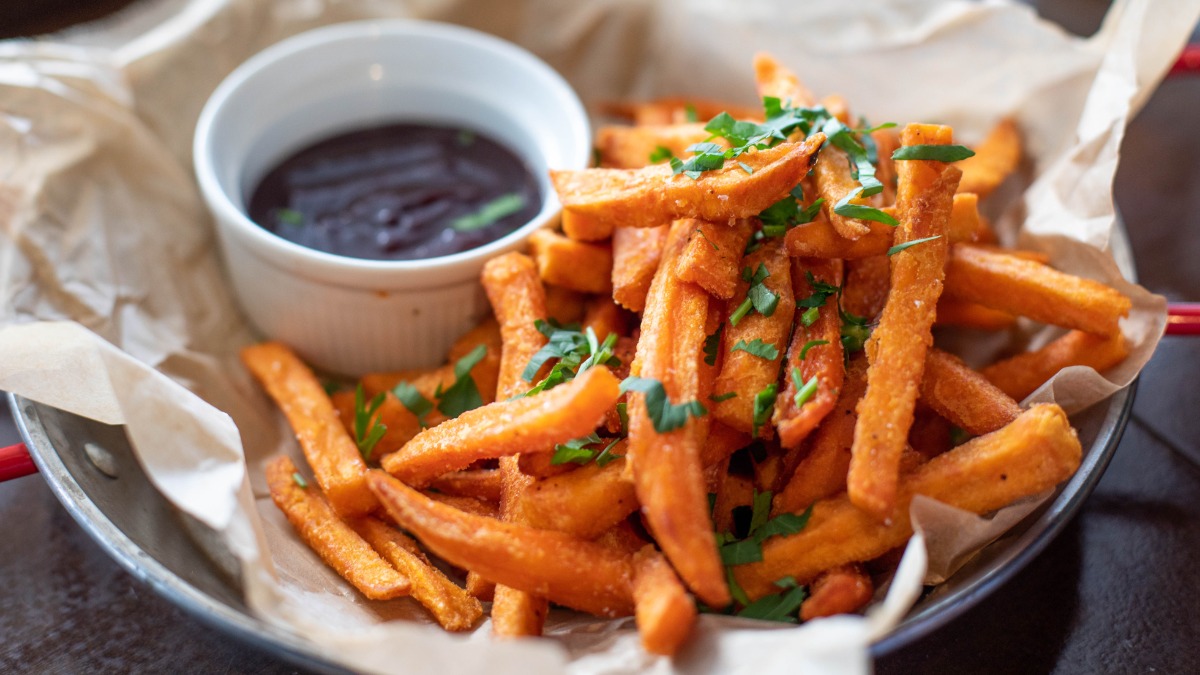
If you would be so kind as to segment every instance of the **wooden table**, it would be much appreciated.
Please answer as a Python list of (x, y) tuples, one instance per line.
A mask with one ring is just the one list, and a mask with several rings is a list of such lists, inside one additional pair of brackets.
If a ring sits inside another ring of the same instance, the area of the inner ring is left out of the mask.
[[(879, 673), (1011, 673), (1200, 672), (1200, 622), (1195, 619), (1200, 578), (1195, 572), (1200, 546), (1200, 339), (1167, 338), (1141, 378), (1133, 417), (1107, 473), (1072, 525), (1029, 567), (951, 625), (879, 661)], [(0, 485), (0, 672), (125, 672), (288, 673), (296, 669), (197, 622), (119, 569), (71, 519), (36, 475)], [(1128, 225), (1142, 284), (1175, 300), (1200, 301), (1200, 133), (1195, 123), (1200, 106), (1200, 76), (1187, 76), (1167, 81), (1129, 130), (1115, 193)], [(1079, 33), (1093, 30), (1107, 3), (1084, 1), (1044, 4), (1041, 11)], [(0, 410), (0, 445), (17, 440), (5, 410)], [(32, 31), (56, 24), (26, 18)], [(11, 35), (22, 32), (9, 23), (0, 22)], [(125, 2), (108, 0), (101, 4), (113, 8)]]

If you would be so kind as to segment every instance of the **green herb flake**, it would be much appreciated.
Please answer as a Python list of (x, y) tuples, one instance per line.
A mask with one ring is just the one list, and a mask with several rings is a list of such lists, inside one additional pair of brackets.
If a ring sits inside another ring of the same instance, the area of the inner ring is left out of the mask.
[(749, 312), (754, 307), (751, 299), (748, 296), (735, 310), (730, 316), (729, 320), (732, 325), (736, 327), (740, 322)]
[(599, 467), (603, 468), (616, 459), (624, 457), (624, 455), (619, 455), (612, 452), (613, 449), (621, 439), (613, 439), (597, 456), (596, 454), (595, 462)]
[(852, 192), (835, 205), (834, 212), (845, 217), (878, 222), (894, 227), (900, 225), (897, 220), (883, 211), (864, 205), (851, 203), (850, 200), (858, 196)]
[(696, 109), (694, 105), (688, 102), (685, 106), (685, 118), (687, 122), (694, 123), (698, 121), (698, 114)]
[(482, 397), (470, 372), (477, 364), (485, 358), (487, 350), (485, 345), (480, 344), (456, 362), (454, 368), (455, 382), (443, 392), (439, 388), (437, 409), (448, 418), (454, 418), (466, 411), (474, 409), (483, 405)]
[(713, 334), (707, 336), (703, 344), (704, 362), (706, 365), (715, 366), (719, 353), (724, 324), (721, 324)]
[(776, 360), (779, 356), (779, 352), (777, 348), (774, 344), (764, 342), (761, 338), (757, 338), (748, 344), (745, 340), (740, 340), (731, 348), (731, 352), (743, 351), (758, 357), (770, 360)]
[(800, 408), (811, 398), (818, 388), (819, 380), (816, 376), (807, 382), (803, 381), (799, 368), (793, 368), (791, 372), (792, 379), (797, 388), (797, 392), (794, 397), (794, 401), (796, 408)]
[(800, 352), (799, 358), (801, 361), (805, 360), (809, 350), (815, 347), (823, 345), (828, 345), (830, 341), (824, 340), (810, 340), (804, 344)]
[(711, 245), (714, 251), (720, 251), (719, 246), (710, 240), (701, 228), (696, 228), (695, 232), (707, 242)]
[(304, 215), (299, 211), (288, 208), (279, 208), (274, 210), (275, 218), (279, 223), (291, 226), (299, 226), (304, 224)]
[(771, 383), (755, 395), (753, 406), (753, 427), (752, 436), (757, 437), (760, 429), (768, 420), (773, 409), (774, 404), (777, 397), (777, 383)]
[(295, 484), (302, 489), (308, 489), (308, 482), (304, 478), (299, 472), (293, 472), (292, 477)]
[(570, 440), (565, 443), (556, 445), (551, 461), (552, 466), (568, 463), (586, 464), (596, 456), (597, 451), (586, 446), (602, 443), (602, 439), (594, 432), (584, 437)]
[(451, 222), (451, 226), (455, 231), (466, 232), (477, 230), (489, 226), (506, 217), (516, 213), (523, 209), (526, 204), (526, 199), (523, 195), (516, 193), (508, 193), (484, 204), (476, 213), (459, 217)]
[(671, 403), (663, 385), (660, 381), (651, 378), (627, 377), (620, 385), (620, 392), (636, 391), (644, 394), (646, 411), (657, 433), (664, 434), (684, 426), (689, 416), (698, 417), (707, 414), (707, 409), (696, 400), (678, 404)]
[(913, 240), (890, 247), (887, 251), (887, 256), (892, 256), (911, 247), (915, 246), (919, 244), (939, 239), (942, 235), (934, 235), (934, 236)]
[(930, 160), (944, 162), (954, 162), (969, 158), (975, 155), (973, 151), (961, 145), (933, 145), (919, 144), (899, 148), (893, 152), (892, 160)]
[(727, 392), (722, 394), (716, 395), (710, 395), (709, 400), (713, 402), (717, 403), (737, 397), (737, 392)]
[(819, 316), (819, 308), (815, 307), (812, 307), (805, 310), (801, 315), (801, 322), (804, 327), (811, 327), (815, 323)]
[(628, 432), (628, 421), (627, 402), (623, 401), (616, 404), (616, 410), (620, 426), (620, 432), (621, 436), (627, 436)]
[(426, 417), (434, 409), (435, 405), (410, 383), (401, 380), (392, 390), (397, 399), (418, 419), (419, 424), (423, 427), (427, 427)]
[(793, 577), (786, 577), (774, 583), (785, 590), (779, 593), (765, 596), (747, 605), (736, 614), (740, 617), (789, 623), (798, 623), (797, 612), (807, 596), (806, 588), (798, 585)]
[(857, 316), (840, 309), (840, 315), (842, 323), (840, 333), (846, 359), (854, 352), (862, 350), (871, 333), (866, 318)]
[(355, 394), (354, 423), (355, 439), (357, 447), (365, 460), (369, 461), (374, 448), (385, 433), (387, 429), (375, 416), (385, 399), (385, 393), (381, 392), (375, 395), (368, 404), (363, 401), (365, 397), (363, 388), (361, 383), (357, 386)]
[(524, 395), (528, 396), (546, 390), (570, 380), (589, 368), (601, 365), (618, 365), (619, 361), (612, 352), (618, 336), (611, 332), (602, 343), (598, 341), (593, 331), (589, 328), (584, 332), (580, 332), (578, 325), (563, 326), (552, 320), (547, 321), (537, 320), (534, 327), (548, 337), (548, 342), (530, 360), (522, 374), (522, 379), (530, 383), (545, 363), (552, 359), (558, 359), (545, 378)]
[(656, 164), (674, 158), (674, 153), (668, 148), (658, 144), (649, 155), (649, 162), (652, 164)]

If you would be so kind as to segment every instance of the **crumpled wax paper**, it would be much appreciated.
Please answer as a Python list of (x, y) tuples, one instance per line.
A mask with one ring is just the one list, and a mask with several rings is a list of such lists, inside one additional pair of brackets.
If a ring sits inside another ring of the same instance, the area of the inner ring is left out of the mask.
[[(978, 141), (1001, 115), (1016, 118), (1029, 156), (996, 222), (1005, 240), (1047, 251), (1061, 269), (1111, 283), (1134, 298), (1134, 311), (1121, 325), (1135, 347), (1130, 359), (1103, 377), (1086, 368), (1069, 368), (1030, 397), (1079, 411), (1128, 384), (1148, 359), (1163, 330), (1165, 301), (1124, 280), (1113, 259), (1114, 219), (1111, 186), (1124, 128), (1162, 77), (1200, 14), (1200, 0), (1116, 2), (1095, 37), (1075, 39), (1018, 4), (918, 1), (855, 3), (821, 0), (799, 3), (705, 0), (601, 0), (594, 2), (447, 0), (148, 0), (112, 20), (39, 42), (0, 42), (0, 388), (108, 423), (123, 423), (146, 474), (173, 503), (215, 530), (240, 562), (247, 603), (260, 617), (299, 633), (329, 660), (366, 672), (407, 672), (868, 672), (868, 645), (894, 627), (928, 584), (946, 579), (973, 552), (1038, 506), (1034, 498), (984, 519), (919, 498), (914, 505), (915, 535), (896, 576), (864, 617), (837, 617), (796, 628), (704, 615), (690, 644), (674, 661), (647, 656), (640, 648), (632, 619), (607, 621), (556, 610), (547, 625), (548, 640), (495, 642), (486, 623), (467, 636), (444, 634), (409, 599), (367, 604), (302, 546), (266, 496), (260, 467), (274, 453), (299, 454), (281, 418), (236, 361), (239, 348), (257, 339), (233, 302), (215, 249), (213, 228), (191, 176), (190, 145), (195, 121), (209, 93), (239, 62), (278, 40), (318, 25), (356, 19), (408, 17), (449, 21), (485, 30), (523, 45), (564, 73), (586, 102), (681, 93), (753, 104), (752, 55), (764, 49), (795, 70), (817, 94), (841, 93), (870, 120), (949, 122), (966, 143)], [(1055, 334), (1046, 328), (1030, 340), (1037, 345)]]

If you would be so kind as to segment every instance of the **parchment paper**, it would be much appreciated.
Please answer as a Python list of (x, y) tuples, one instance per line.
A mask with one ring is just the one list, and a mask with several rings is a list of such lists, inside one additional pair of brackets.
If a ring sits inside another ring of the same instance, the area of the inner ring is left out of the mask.
[(921, 499), (914, 503), (914, 520), (927, 535), (915, 535), (887, 594), (862, 617), (840, 617), (793, 628), (704, 615), (689, 647), (673, 662), (642, 653), (631, 620), (603, 621), (563, 611), (552, 614), (545, 641), (494, 642), (486, 623), (468, 636), (446, 635), (407, 599), (369, 605), (306, 551), (265, 496), (260, 465), (278, 451), (300, 456), (281, 420), (235, 360), (238, 348), (256, 339), (234, 304), (215, 251), (212, 227), (191, 177), (190, 146), (196, 116), (211, 90), (236, 64), (277, 40), (317, 25), (362, 18), (404, 16), (457, 22), (492, 32), (526, 46), (565, 74), (587, 103), (616, 98), (688, 93), (753, 104), (752, 54), (765, 49), (796, 70), (817, 94), (840, 93), (871, 120), (950, 122), (965, 142), (977, 141), (1002, 114), (1015, 115), (1031, 157), (998, 224), (1006, 239), (1048, 251), (1057, 267), (1114, 284), (1134, 299), (1134, 312), (1121, 326), (1136, 348), (1128, 361), (1103, 377), (1086, 368), (1068, 369), (1033, 395), (1078, 411), (1128, 384), (1146, 362), (1163, 330), (1165, 300), (1123, 280), (1108, 252), (1113, 223), (1111, 186), (1124, 127), (1159, 81), (1200, 14), (1200, 0), (1116, 2), (1098, 35), (1080, 41), (1037, 19), (1028, 8), (1001, 2), (970, 3), (923, 0), (863, 3), (694, 0), (602, 0), (598, 2), (419, 0), (400, 3), (365, 0), (158, 0), (100, 26), (36, 43), (0, 43), (0, 327), (0, 388), (108, 423), (123, 423), (146, 473), (172, 502), (218, 532), (241, 562), (247, 602), (255, 612), (308, 638), (332, 660), (369, 672), (867, 672), (870, 666), (867, 646), (894, 626), (929, 583), (949, 577), (967, 556), (1037, 506), (1035, 499), (983, 519)]

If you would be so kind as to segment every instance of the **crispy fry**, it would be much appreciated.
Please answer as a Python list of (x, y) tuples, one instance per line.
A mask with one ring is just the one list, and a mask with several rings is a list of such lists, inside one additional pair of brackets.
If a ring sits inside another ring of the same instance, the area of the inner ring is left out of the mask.
[(587, 301), (582, 324), (584, 328), (591, 328), (600, 341), (605, 340), (609, 334), (614, 334), (622, 336), (628, 335), (627, 312), (615, 303), (610, 296), (598, 296)]
[(907, 508), (914, 494), (924, 494), (946, 504), (981, 514), (997, 509), (1023, 497), (1054, 487), (1072, 474), (1079, 465), (1082, 448), (1063, 411), (1054, 404), (1036, 405), (1001, 430), (976, 438), (920, 466), (901, 483), (890, 519), (885, 523), (856, 507), (845, 495), (817, 503), (805, 529), (796, 535), (769, 539), (763, 545), (763, 561), (734, 567), (734, 577), (752, 600), (777, 591), (774, 581), (792, 575), (800, 585), (808, 583), (823, 571), (842, 564), (870, 560), (905, 542), (913, 534)]
[[(790, 229), (784, 238), (790, 256), (800, 257), (858, 259), (884, 255), (893, 244), (895, 228), (882, 223), (871, 221), (863, 221), (869, 229), (856, 239), (847, 239), (833, 227), (822, 213), (814, 221)], [(981, 242), (993, 240), (990, 229), (978, 213), (977, 195), (958, 193), (954, 197), (950, 218), (947, 222), (945, 238), (950, 242)], [(889, 215), (897, 216), (897, 209), (889, 207), (881, 210)]]
[[(755, 399), (759, 392), (778, 381), (780, 364), (791, 330), (796, 307), (792, 287), (791, 262), (778, 239), (770, 239), (756, 251), (743, 258), (741, 268), (754, 274), (762, 264), (769, 274), (761, 284), (778, 296), (778, 304), (769, 317), (755, 310), (745, 315), (735, 327), (731, 321), (724, 324), (721, 347), (723, 363), (712, 389), (719, 393), (735, 392), (737, 396), (714, 403), (711, 410), (714, 419), (741, 431), (766, 437), (770, 432), (770, 426), (764, 423), (757, 428), (754, 422)], [(768, 358), (733, 348), (739, 344), (747, 345), (757, 340), (775, 349), (775, 358)], [(744, 271), (732, 299), (727, 305), (731, 313), (746, 296), (751, 285)]]
[(544, 228), (535, 232), (529, 238), (531, 252), (538, 266), (539, 274), (545, 283), (585, 293), (611, 293), (612, 259), (611, 246), (599, 243), (586, 243), (573, 240)]
[(775, 97), (786, 103), (790, 101), (793, 106), (811, 106), (815, 99), (811, 92), (801, 84), (796, 74), (781, 65), (770, 54), (763, 52), (756, 53), (753, 63), (757, 88), (760, 97)]
[(633, 556), (634, 573), (633, 584), (636, 622), (644, 649), (650, 653), (671, 656), (675, 654), (690, 635), (697, 616), (696, 606), (666, 559), (650, 544)]
[(289, 348), (279, 343), (267, 342), (242, 349), (241, 357), (248, 370), (256, 377), (287, 418), (321, 489), (333, 510), (343, 516), (365, 515), (376, 509), (377, 503), (365, 485), (366, 465), (353, 439), (347, 433), (327, 394), (310, 369)]
[(900, 136), (897, 130), (893, 128), (876, 129), (870, 134), (876, 145), (878, 161), (876, 168), (876, 177), (883, 185), (883, 190), (880, 194), (879, 200), (882, 205), (891, 205), (895, 203), (898, 180), (897, 168), (892, 158), (893, 152), (900, 147)]
[(474, 497), (450, 495), (425, 489), (422, 494), (434, 500), (460, 510), (477, 515), (492, 518), (499, 518), (499, 506), (498, 501), (487, 501)]
[(1099, 372), (1103, 372), (1121, 362), (1129, 354), (1129, 347), (1123, 335), (1119, 332), (1105, 338), (1078, 331), (1071, 331), (1037, 350), (1017, 355), (984, 368), (980, 373), (1013, 399), (1022, 400), (1062, 369), (1071, 366), (1088, 366)]
[(279, 456), (268, 463), (266, 470), (267, 481), (273, 501), (284, 514), (305, 543), (342, 577), (370, 599), (389, 599), (408, 595), (410, 588), (410, 580), (391, 566), (346, 524), (342, 522), (314, 487), (302, 488), (293, 479), (297, 468), (287, 456)]
[[(801, 143), (784, 143), (769, 149), (743, 154), (737, 162), (729, 162), (724, 169), (708, 172), (695, 180), (681, 174), (673, 176), (669, 166), (657, 165), (640, 169), (590, 169), (579, 171), (551, 171), (551, 179), (565, 208), (599, 219), (610, 220), (615, 226), (654, 227), (678, 218), (695, 218), (716, 222), (756, 216), (792, 189), (809, 170), (816, 152), (824, 141), (824, 135), (817, 132)], [(748, 172), (738, 164), (745, 164), (752, 173)]]
[(737, 451), (749, 445), (753, 440), (748, 433), (742, 432), (719, 422), (714, 421), (710, 425), (709, 431), (700, 451), (701, 465), (708, 468), (727, 458)]
[[(600, 166), (606, 168), (629, 169), (639, 168), (652, 164), (649, 157), (659, 148), (670, 150), (671, 156), (683, 158), (688, 156), (687, 147), (708, 140), (712, 134), (705, 130), (703, 122), (683, 124), (624, 126), (604, 126), (597, 131), (595, 145), (599, 152)], [(729, 146), (723, 139), (712, 140), (725, 148)]]
[[(892, 287), (879, 322), (867, 344), (869, 363), (867, 391), (860, 402), (847, 488), (853, 504), (881, 519), (889, 518), (895, 504), (899, 462), (906, 443), (927, 350), (932, 343), (931, 330), (942, 285), (947, 246), (943, 235), (960, 172), (952, 166), (928, 160), (913, 160), (900, 163), (897, 209), (902, 219), (895, 236), (898, 243), (939, 237), (901, 251), (892, 257)], [(929, 125), (907, 125), (901, 143), (908, 145), (951, 142), (951, 129)]]
[(861, 353), (850, 361), (842, 388), (834, 409), (809, 440), (809, 451), (795, 468), (785, 486), (773, 499), (772, 514), (801, 513), (811, 504), (845, 491), (846, 478), (850, 462), (850, 453), (857, 416), (855, 409), (865, 390), (867, 362)]
[[(535, 482), (525, 489), (521, 501), (523, 522), (532, 527), (568, 533), (586, 539), (593, 539), (625, 519), (638, 508), (635, 486), (625, 477), (624, 459), (618, 459), (602, 467), (591, 463), (564, 474)], [(624, 454), (623, 443), (612, 451), (617, 454)]]
[(980, 214), (978, 208), (979, 196), (973, 193), (965, 192), (961, 191), (955, 195), (953, 207), (947, 226), (946, 236), (950, 242), (993, 243), (995, 239), (995, 235), (987, 221)]
[[(827, 415), (833, 408), (843, 385), (845, 371), (841, 338), (841, 323), (837, 294), (831, 294), (816, 311), (816, 316), (807, 326), (803, 318), (796, 324), (783, 368), (783, 385), (776, 401), (773, 419), (782, 447), (795, 449)], [(837, 286), (842, 276), (842, 263), (838, 260), (794, 259), (791, 274), (796, 299), (802, 300), (810, 297), (815, 291), (808, 279), (809, 273), (817, 282)], [(805, 386), (816, 380), (816, 389), (809, 392), (802, 405), (797, 406), (796, 398), (800, 391), (793, 372), (797, 370)], [(807, 312), (813, 308), (805, 308), (798, 311)]]
[[(647, 523), (665, 554), (694, 593), (712, 606), (726, 606), (730, 600), (709, 517), (707, 499), (700, 463), (699, 449), (709, 417), (688, 417), (683, 427), (659, 434), (646, 413), (645, 395), (631, 391), (628, 398), (629, 424), (629, 452), (637, 493)], [(661, 381), (672, 404), (708, 399), (700, 372), (701, 350), (705, 337), (703, 317), (708, 314), (708, 296), (696, 286), (678, 280), (673, 269), (685, 245), (686, 224), (671, 227), (662, 262), (648, 293), (636, 355), (631, 371), (636, 375)]]
[(1003, 182), (1005, 178), (1015, 170), (1020, 160), (1021, 146), (1019, 133), (1012, 119), (1004, 118), (996, 125), (982, 143), (974, 148), (975, 155), (957, 164), (964, 174), (958, 191), (978, 194), (981, 198), (985, 197)]
[(1111, 335), (1119, 331), (1118, 319), (1128, 315), (1132, 301), (1116, 290), (1099, 282), (1060, 272), (1042, 264), (1010, 254), (966, 244), (952, 245), (946, 268), (946, 294), (955, 299), (978, 303), (988, 307), (1049, 324), (1101, 335)]
[(562, 325), (577, 323), (582, 317), (583, 310), (582, 303), (587, 294), (570, 288), (547, 283), (544, 287), (545, 291), (545, 301), (546, 317), (555, 321)]
[(548, 340), (535, 326), (535, 321), (547, 319), (545, 292), (532, 259), (520, 253), (509, 253), (488, 261), (483, 270), (482, 282), (500, 327), (502, 339), (502, 349), (496, 398), (501, 401), (523, 393), (530, 387), (522, 380), (521, 375), (532, 357)]
[(601, 241), (614, 236), (614, 222), (607, 220), (599, 219), (579, 213), (564, 211), (561, 216), (561, 224), (563, 232), (567, 237), (577, 241)]
[(532, 478), (547, 478), (563, 474), (572, 471), (574, 464), (553, 464), (553, 452), (531, 452), (527, 451), (520, 454), (518, 465), (521, 473)]
[(411, 584), (410, 595), (429, 611), (443, 628), (452, 631), (464, 631), (470, 629), (481, 616), (483, 611), (481, 604), (430, 564), (415, 542), (404, 534), (373, 517), (352, 520), (349, 524), (359, 536), (365, 540), (387, 561), (409, 579)]
[(808, 597), (801, 606), (800, 617), (802, 621), (808, 621), (818, 618), (856, 612), (865, 606), (872, 599), (874, 588), (871, 579), (859, 565), (846, 565), (835, 568), (823, 573), (811, 584)]
[(444, 474), (429, 482), (429, 487), (447, 495), (461, 497), (470, 497), (490, 502), (499, 502), (501, 495), (502, 478), (498, 470), (490, 469), (474, 469)]
[(399, 382), (407, 382), (412, 384), (428, 397), (432, 397), (438, 386), (449, 386), (454, 381), (453, 364), (448, 364), (436, 368), (412, 369), (397, 371), (368, 373), (360, 379), (367, 397), (372, 397), (381, 392), (391, 391)]
[(970, 368), (955, 356), (934, 348), (927, 352), (924, 372), (920, 388), (920, 398), (938, 413), (956, 426), (974, 435), (990, 433), (1013, 421), (1022, 411), (1017, 402), (993, 385), (984, 376)]
[[(871, 232), (870, 222), (837, 214), (833, 208), (847, 195), (858, 192), (862, 187), (859, 182), (852, 177), (850, 160), (845, 151), (831, 145), (823, 149), (813, 169), (819, 196), (825, 200), (822, 206), (822, 211), (835, 231), (844, 238), (850, 240), (856, 240)], [(861, 198), (856, 198), (851, 203), (860, 203)]]
[(613, 234), (613, 298), (619, 305), (638, 313), (643, 310), (652, 279), (659, 266), (669, 227), (663, 224), (657, 227), (639, 228), (618, 228)]
[(398, 451), (385, 457), (382, 462), (384, 469), (410, 485), (421, 487), (443, 474), (468, 467), (477, 460), (505, 456), (527, 451), (549, 451), (556, 444), (587, 435), (593, 431), (619, 396), (618, 381), (607, 368), (595, 367), (582, 373), (572, 381), (528, 397), (496, 402), (464, 413), (435, 427), (424, 430)]
[(485, 518), (457, 510), (428, 498), (382, 472), (372, 471), (368, 479), (369, 485), (393, 518), (437, 555), (458, 566), (473, 570), (497, 583), (497, 594), (506, 587), (541, 596), (568, 607), (607, 617), (626, 616), (633, 613), (632, 558), (607, 547), (573, 536)]
[(738, 283), (742, 255), (753, 232), (752, 220), (738, 219), (728, 223), (711, 223), (693, 219), (688, 221), (689, 227), (688, 240), (675, 271), (681, 280), (695, 283), (715, 297), (726, 300), (732, 298)]
[(1008, 329), (1016, 323), (1016, 317), (1006, 312), (989, 308), (979, 304), (960, 300), (944, 295), (938, 299), (936, 325), (943, 326), (954, 326), (992, 331)]
[(738, 119), (754, 120), (762, 117), (761, 109), (731, 103), (700, 98), (682, 97), (664, 97), (652, 101), (638, 102), (609, 102), (602, 105), (602, 109), (606, 114), (631, 120), (638, 125), (667, 125), (699, 122), (703, 123), (722, 112), (726, 112)]
[(841, 306), (844, 311), (855, 316), (871, 320), (878, 316), (886, 302), (890, 284), (890, 259), (885, 254), (856, 260), (847, 260), (845, 264), (846, 272), (841, 294)]
[(733, 530), (733, 510), (740, 506), (750, 506), (753, 502), (755, 487), (754, 481), (745, 476), (729, 474), (727, 461), (720, 475), (719, 482), (716, 487), (713, 503), (713, 523), (714, 531), (721, 532), (729, 532)]

